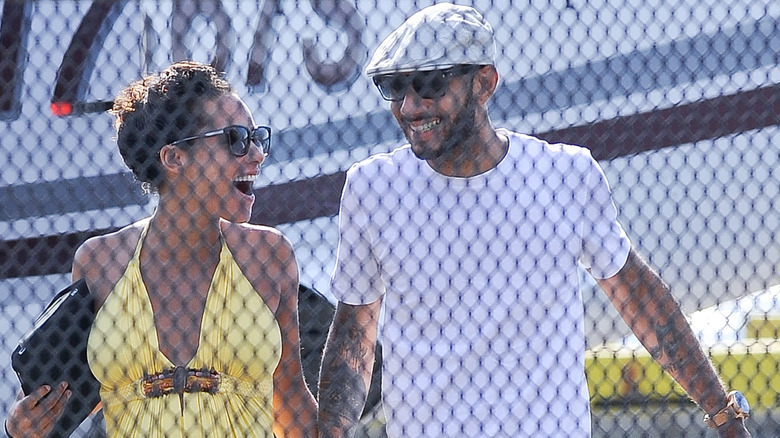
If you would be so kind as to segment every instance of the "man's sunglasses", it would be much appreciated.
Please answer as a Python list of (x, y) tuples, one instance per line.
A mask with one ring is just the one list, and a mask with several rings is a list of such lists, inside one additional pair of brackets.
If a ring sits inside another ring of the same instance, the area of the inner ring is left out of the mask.
[(400, 101), (405, 97), (411, 87), (417, 95), (424, 99), (431, 99), (443, 97), (449, 87), (450, 81), (454, 77), (477, 71), (482, 66), (476, 65), (459, 65), (447, 69), (424, 71), (418, 71), (407, 73), (399, 73), (375, 76), (373, 80), (379, 91), (383, 99), (390, 101)]
[(251, 130), (245, 126), (237, 125), (231, 125), (231, 126), (178, 140), (172, 143), (172, 145), (198, 139), (224, 135), (231, 154), (238, 157), (244, 156), (249, 152), (252, 142), (262, 151), (264, 156), (268, 156), (270, 152), (271, 140), (271, 128), (266, 126), (258, 126)]

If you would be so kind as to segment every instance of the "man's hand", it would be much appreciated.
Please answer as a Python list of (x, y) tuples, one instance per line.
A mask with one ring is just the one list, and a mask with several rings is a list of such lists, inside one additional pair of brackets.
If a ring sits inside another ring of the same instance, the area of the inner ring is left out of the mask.
[(67, 382), (62, 382), (52, 388), (44, 384), (25, 397), (21, 389), (12, 405), (6, 420), (6, 429), (11, 438), (40, 438), (48, 436), (61, 416), (67, 402), (71, 395), (71, 391), (67, 389)]

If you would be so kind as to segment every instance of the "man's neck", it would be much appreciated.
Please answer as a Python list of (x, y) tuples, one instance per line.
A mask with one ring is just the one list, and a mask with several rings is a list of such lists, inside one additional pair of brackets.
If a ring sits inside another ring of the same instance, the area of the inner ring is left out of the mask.
[(467, 178), (482, 174), (497, 167), (507, 153), (509, 144), (508, 137), (499, 134), (491, 127), (485, 135), (479, 135), (465, 142), (457, 150), (457, 154), (426, 161), (437, 172), (443, 175), (451, 177)]

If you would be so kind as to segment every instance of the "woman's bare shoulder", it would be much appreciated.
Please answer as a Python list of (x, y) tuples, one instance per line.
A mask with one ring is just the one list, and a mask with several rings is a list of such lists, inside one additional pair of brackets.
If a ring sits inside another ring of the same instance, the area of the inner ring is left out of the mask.
[(76, 258), (80, 256), (89, 259), (102, 256), (101, 253), (108, 250), (113, 252), (120, 251), (126, 251), (129, 247), (134, 249), (144, 225), (145, 221), (140, 221), (126, 226), (116, 231), (92, 237), (83, 242), (78, 248), (76, 252)]
[(278, 230), (272, 227), (249, 224), (238, 224), (226, 223), (223, 229), (227, 245), (235, 261), (246, 277), (272, 309), (278, 309), (280, 294), (297, 293), (298, 267), (290, 241)]
[(85, 278), (90, 290), (101, 302), (110, 291), (122, 275), (133, 254), (145, 222), (141, 221), (129, 225), (113, 232), (89, 238), (77, 248), (73, 262), (72, 274), (74, 279)]
[(278, 250), (282, 250), (286, 247), (291, 247), (290, 242), (283, 233), (274, 227), (245, 223), (238, 223), (224, 222), (223, 228), (223, 232), (228, 242), (228, 245), (235, 244), (240, 246), (247, 245), (253, 246), (256, 249), (260, 250), (268, 244)]

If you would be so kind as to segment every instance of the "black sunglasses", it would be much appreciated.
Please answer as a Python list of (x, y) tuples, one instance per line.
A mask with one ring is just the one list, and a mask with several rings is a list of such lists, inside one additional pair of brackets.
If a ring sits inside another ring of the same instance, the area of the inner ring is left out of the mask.
[(426, 71), (416, 71), (408, 73), (399, 73), (375, 76), (373, 80), (379, 91), (383, 99), (390, 101), (399, 101), (403, 99), (408, 92), (410, 87), (423, 99), (431, 99), (443, 97), (449, 87), (450, 81), (454, 77), (477, 71), (482, 66), (476, 65), (459, 65), (446, 69)]
[(225, 134), (229, 151), (233, 155), (239, 157), (244, 156), (250, 151), (250, 140), (261, 150), (264, 156), (268, 156), (270, 152), (271, 138), (271, 128), (267, 126), (258, 126), (251, 130), (245, 126), (237, 125), (231, 125), (231, 126), (178, 140), (172, 143), (172, 145), (202, 138), (207, 138)]

